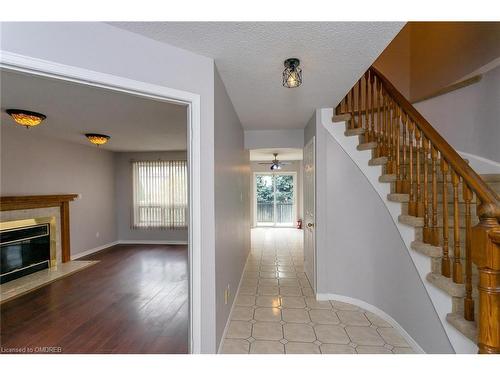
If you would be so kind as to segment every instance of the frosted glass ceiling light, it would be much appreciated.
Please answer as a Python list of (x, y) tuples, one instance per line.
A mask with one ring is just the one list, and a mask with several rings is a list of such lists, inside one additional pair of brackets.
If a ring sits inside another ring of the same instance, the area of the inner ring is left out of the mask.
[(110, 136), (101, 134), (91, 133), (90, 133), (85, 134), (85, 135), (89, 141), (97, 146), (103, 145), (107, 143), (110, 138)]
[(23, 126), (27, 128), (38, 126), (46, 117), (45, 115), (36, 112), (19, 109), (6, 109), (6, 113), (11, 116), (16, 123)]

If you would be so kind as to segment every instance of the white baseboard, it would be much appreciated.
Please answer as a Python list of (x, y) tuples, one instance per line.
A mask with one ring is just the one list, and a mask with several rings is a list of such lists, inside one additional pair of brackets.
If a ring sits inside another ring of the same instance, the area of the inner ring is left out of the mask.
[(396, 320), (382, 310), (364, 301), (354, 298), (346, 296), (334, 294), (324, 293), (320, 293), (316, 294), (316, 300), (323, 301), (334, 300), (351, 304), (358, 306), (380, 317), (385, 320), (392, 325), (393, 328), (396, 328), (409, 344), (413, 350), (417, 353), (421, 354), (425, 354), (425, 352), (420, 346), (402, 327)]
[(239, 292), (243, 279), (248, 259), (251, 253), (251, 250), (249, 250), (242, 273), (236, 292), (234, 295), (233, 302), (231, 306), (230, 313), (227, 320), (225, 327), (222, 334), (218, 349), (217, 354), (221, 354), (221, 352), (225, 337), (231, 320), (232, 315), (235, 305), (236, 297), (238, 296)]
[(71, 260), (75, 260), (80, 258), (91, 254), (105, 249), (112, 246), (116, 245), (120, 242), (118, 241), (113, 241), (113, 242), (102, 245), (85, 251), (74, 254), (71, 255)]
[(148, 244), (154, 245), (158, 244), (173, 245), (187, 245), (189, 241), (169, 240), (120, 240), (116, 242), (119, 244)]
[(94, 253), (105, 249), (109, 247), (121, 244), (140, 244), (153, 245), (158, 244), (158, 245), (162, 244), (169, 245), (187, 245), (188, 243), (187, 241), (167, 240), (157, 240), (159, 241), (151, 240), (117, 240), (88, 250), (71, 255), (71, 260), (75, 260)]

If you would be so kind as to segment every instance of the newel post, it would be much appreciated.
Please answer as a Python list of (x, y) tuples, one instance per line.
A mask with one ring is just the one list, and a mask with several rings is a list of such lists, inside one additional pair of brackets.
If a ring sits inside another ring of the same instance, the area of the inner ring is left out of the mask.
[(472, 228), (472, 256), (473, 262), (477, 265), (479, 273), (479, 306), (478, 329), (478, 341), (479, 353), (486, 354), (500, 354), (500, 228), (498, 218), (500, 213), (498, 207), (494, 204), (481, 204), (477, 210), (480, 221), (476, 226)]

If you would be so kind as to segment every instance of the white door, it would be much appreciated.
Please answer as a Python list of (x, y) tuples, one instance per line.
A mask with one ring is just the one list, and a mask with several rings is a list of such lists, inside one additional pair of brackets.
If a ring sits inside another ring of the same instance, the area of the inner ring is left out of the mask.
[(307, 276), (315, 292), (316, 290), (316, 271), (315, 248), (315, 164), (315, 138), (313, 137), (304, 148), (304, 156), (303, 160), (304, 176), (303, 187), (304, 191), (303, 195), (304, 209), (304, 268)]

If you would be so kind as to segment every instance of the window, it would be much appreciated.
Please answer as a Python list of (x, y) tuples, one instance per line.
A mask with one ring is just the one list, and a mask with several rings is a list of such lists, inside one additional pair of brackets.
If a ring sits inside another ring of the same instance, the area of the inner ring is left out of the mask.
[(187, 173), (187, 161), (133, 161), (133, 228), (138, 228), (179, 229), (187, 227), (188, 198)]
[(288, 173), (284, 172), (280, 173), (259, 173), (255, 174), (255, 221), (257, 226), (293, 226), (296, 214), (295, 207), (295, 181), (296, 177), (295, 173)]

